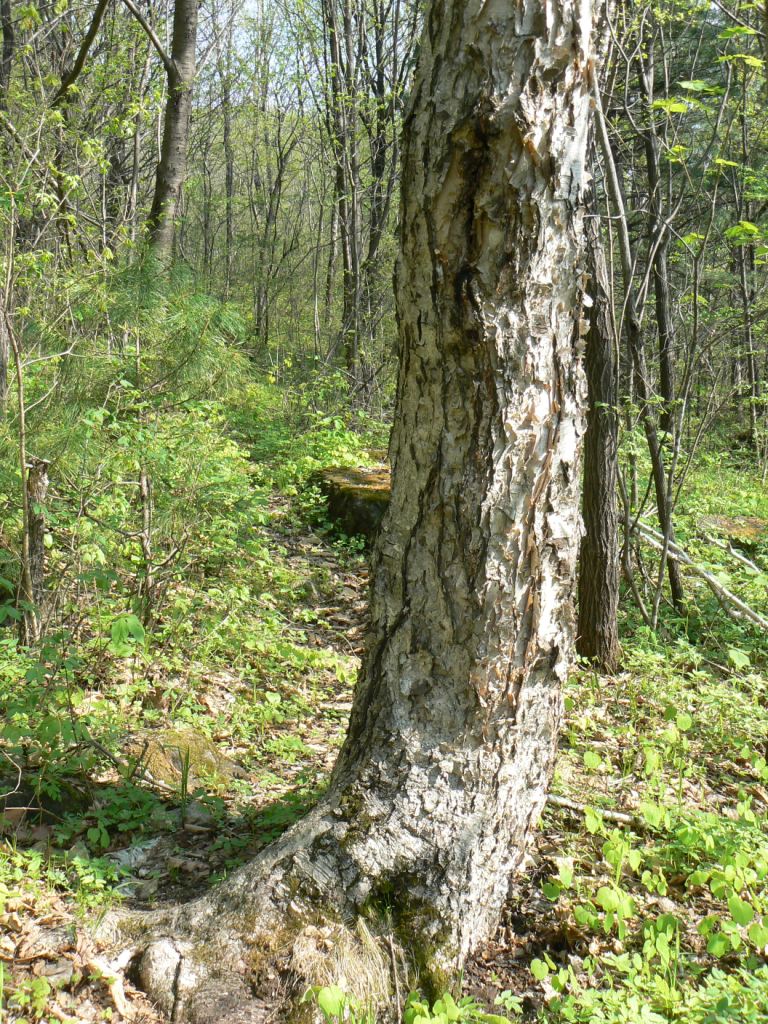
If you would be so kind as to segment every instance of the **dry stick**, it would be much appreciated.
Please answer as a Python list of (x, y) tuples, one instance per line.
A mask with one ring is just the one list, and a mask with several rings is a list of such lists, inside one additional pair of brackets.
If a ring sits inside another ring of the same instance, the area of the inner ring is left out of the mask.
[[(602, 808), (593, 809), (604, 819), (625, 825), (629, 825), (638, 830), (644, 830), (647, 826), (643, 820), (629, 813)], [(547, 797), (547, 804), (580, 814), (582, 814), (587, 810), (587, 806), (565, 797), (549, 793)]]
[(724, 550), (739, 562), (755, 573), (761, 574), (765, 572), (759, 565), (750, 559), (742, 552), (734, 548), (730, 543), (728, 544), (714, 537), (704, 534), (704, 538), (707, 542)]
[[(677, 544), (670, 542), (668, 548), (668, 556), (684, 565), (693, 573), (705, 581), (723, 606), (728, 616), (739, 622), (744, 618), (768, 632), (768, 619), (756, 612), (742, 600), (718, 582), (712, 574), (698, 566)], [(661, 534), (642, 523), (638, 523), (635, 528), (641, 538), (657, 550), (662, 550), (664, 539)]]

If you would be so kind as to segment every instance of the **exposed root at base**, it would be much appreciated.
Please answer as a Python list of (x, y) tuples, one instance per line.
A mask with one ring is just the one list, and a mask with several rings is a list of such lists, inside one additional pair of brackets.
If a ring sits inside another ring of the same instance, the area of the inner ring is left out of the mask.
[(357, 1006), (383, 1020), (396, 1019), (402, 999), (414, 982), (410, 961), (389, 930), (372, 931), (361, 917), (352, 926), (314, 916), (313, 922), (291, 920), (290, 911), (281, 927), (260, 929), (249, 935), (235, 936), (225, 930), (203, 930), (199, 936), (187, 935), (180, 913), (128, 915), (110, 924), (113, 937), (119, 932), (130, 946), (113, 960), (113, 966), (126, 968), (131, 980), (144, 990), (172, 1024), (264, 1024), (268, 1021), (312, 1022), (317, 1012), (303, 997), (310, 988), (338, 985)]

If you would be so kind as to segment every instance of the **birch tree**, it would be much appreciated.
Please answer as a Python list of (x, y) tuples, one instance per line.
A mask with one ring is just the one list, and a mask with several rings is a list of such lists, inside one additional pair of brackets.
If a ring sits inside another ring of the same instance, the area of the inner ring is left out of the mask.
[(406, 956), (425, 985), (442, 986), (497, 926), (510, 875), (522, 864), (526, 843), (544, 802), (554, 760), (561, 709), (560, 686), (570, 666), (574, 626), (572, 597), (579, 530), (579, 455), (585, 390), (580, 360), (585, 325), (578, 319), (584, 282), (581, 195), (589, 105), (591, 14), (589, 0), (525, 0), (513, 8), (503, 0), (435, 0), (427, 17), (404, 136), (399, 257), (396, 279), (400, 353), (396, 415), (390, 450), (394, 473), (391, 503), (374, 551), (370, 635), (346, 738), (326, 794), (310, 814), (214, 892), (190, 904), (132, 921), (128, 929), (138, 977), (172, 1019), (201, 1022), (266, 1020), (278, 974), (305, 989), (317, 964), (343, 971), (357, 995), (374, 1003), (388, 997), (389, 964)]

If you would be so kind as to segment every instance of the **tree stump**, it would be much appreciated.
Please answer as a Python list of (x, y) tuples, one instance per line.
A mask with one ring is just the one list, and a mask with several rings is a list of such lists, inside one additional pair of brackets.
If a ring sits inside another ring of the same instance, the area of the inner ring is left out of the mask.
[(386, 467), (363, 468), (331, 467), (320, 471), (313, 475), (310, 481), (316, 484), (327, 499), (329, 518), (348, 535), (362, 535), (370, 541), (376, 534), (389, 502), (391, 489), (390, 469)]

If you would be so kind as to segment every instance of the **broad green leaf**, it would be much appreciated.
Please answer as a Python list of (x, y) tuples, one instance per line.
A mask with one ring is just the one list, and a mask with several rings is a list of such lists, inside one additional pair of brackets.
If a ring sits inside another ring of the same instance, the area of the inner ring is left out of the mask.
[(738, 670), (746, 668), (750, 665), (750, 657), (745, 652), (735, 648), (729, 648), (727, 652), (727, 656), (730, 663)]
[(601, 886), (596, 894), (595, 901), (607, 912), (614, 912), (618, 910), (621, 904), (620, 896), (613, 890), (606, 886)]
[(720, 91), (719, 87), (711, 83), (704, 80), (686, 80), (679, 83), (680, 87), (687, 91), (703, 93)]
[(547, 964), (543, 961), (535, 957), (531, 962), (530, 967), (531, 972), (535, 979), (541, 982), (549, 975), (550, 970)]
[(603, 826), (603, 820), (599, 812), (587, 806), (584, 813), (585, 817), (585, 826), (588, 832), (592, 834), (595, 834), (601, 830)]
[(729, 911), (734, 922), (741, 926), (745, 926), (753, 920), (754, 914), (754, 909), (750, 903), (741, 899), (740, 897), (734, 894), (728, 900), (728, 905)]
[(714, 956), (719, 958), (725, 955), (731, 948), (731, 943), (727, 936), (720, 932), (716, 932), (710, 936), (707, 945), (707, 952)]
[(547, 899), (553, 902), (558, 900), (561, 893), (561, 887), (557, 882), (551, 881), (542, 883), (542, 890)]
[(342, 989), (336, 985), (332, 985), (320, 989), (317, 994), (317, 1000), (319, 1008), (328, 1019), (341, 1018), (343, 1013), (346, 1002), (346, 996)]
[(743, 35), (753, 35), (757, 34), (756, 30), (750, 26), (742, 25), (736, 25), (734, 26), (730, 26), (718, 34), (718, 39), (724, 40)]
[(665, 99), (654, 100), (651, 106), (655, 109), (662, 110), (668, 114), (677, 113), (686, 113), (689, 108), (687, 103), (681, 100)]
[(586, 768), (591, 771), (595, 771), (600, 767), (602, 762), (600, 756), (595, 751), (589, 750), (583, 755), (583, 761)]

